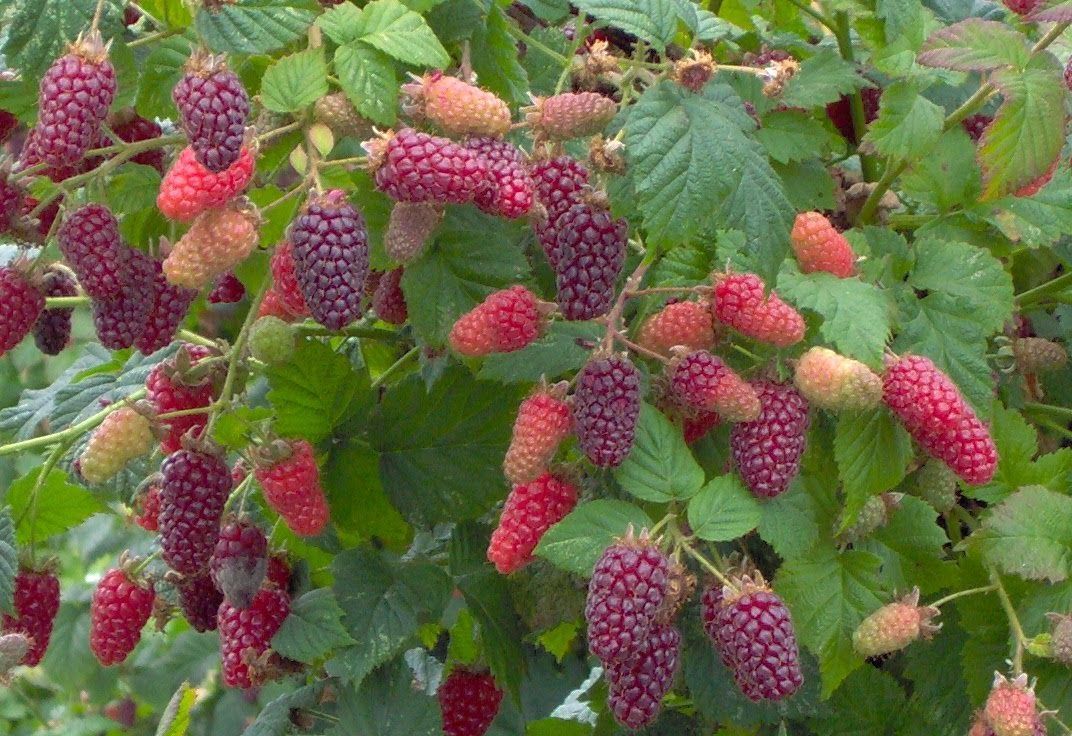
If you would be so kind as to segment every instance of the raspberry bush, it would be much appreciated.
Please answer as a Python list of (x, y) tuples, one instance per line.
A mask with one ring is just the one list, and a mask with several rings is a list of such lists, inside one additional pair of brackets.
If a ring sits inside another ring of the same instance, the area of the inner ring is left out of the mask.
[(671, 736), (1072, 736), (1072, 216), (1070, 0), (739, 3), (650, 0), (5, 0), (0, 7), (0, 733), (196, 736)]

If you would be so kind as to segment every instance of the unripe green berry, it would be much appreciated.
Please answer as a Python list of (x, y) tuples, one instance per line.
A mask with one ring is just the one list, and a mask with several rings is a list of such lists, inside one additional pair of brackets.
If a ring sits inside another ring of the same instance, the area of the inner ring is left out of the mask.
[(290, 360), (293, 356), (295, 348), (295, 332), (293, 327), (286, 322), (274, 316), (266, 316), (258, 319), (252, 327), (249, 340), (251, 354), (254, 358), (270, 365), (284, 363)]

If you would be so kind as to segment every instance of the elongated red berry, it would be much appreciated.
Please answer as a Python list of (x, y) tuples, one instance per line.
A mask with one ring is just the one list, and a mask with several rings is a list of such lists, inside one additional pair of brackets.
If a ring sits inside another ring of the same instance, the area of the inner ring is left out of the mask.
[(247, 608), (264, 582), (268, 564), (268, 545), (264, 532), (249, 520), (232, 520), (222, 526), (210, 563), (211, 577), (230, 604), (238, 608)]
[[(46, 309), (41, 313), (34, 325), (33, 330), (35, 342), (39, 350), (48, 355), (57, 355), (68, 345), (71, 334), (73, 308), (62, 307)], [(72, 297), (77, 295), (77, 287), (74, 280), (67, 271), (56, 266), (52, 266), (43, 275), (40, 285), (40, 290), (44, 297)]]
[(161, 509), (159, 517), (160, 544), (163, 558), (171, 568), (185, 575), (194, 576), (207, 572), (209, 562), (219, 537), (219, 527), (224, 505), (232, 488), (232, 480), (230, 470), (218, 455), (192, 450), (180, 450), (167, 457), (161, 467)]
[(806, 327), (802, 316), (792, 307), (784, 302), (773, 292), (765, 295), (765, 283), (755, 274), (727, 274), (716, 277), (712, 306), (715, 318), (720, 322), (755, 340), (784, 348), (803, 340)]
[(426, 117), (447, 134), (455, 136), (465, 136), (470, 135), (500, 137), (509, 130), (511, 123), (509, 108), (505, 102), (492, 93), (454, 77), (447, 76), (435, 70), (415, 83), (403, 85), (402, 89), (409, 99), (403, 105), (411, 115)]
[(715, 340), (712, 315), (708, 305), (693, 301), (681, 301), (669, 304), (646, 319), (637, 333), (637, 342), (647, 349), (669, 356), (671, 348), (679, 345), (693, 349), (706, 349), (711, 347)]
[(368, 142), (370, 164), (373, 168), (377, 187), (396, 201), (437, 203), (436, 204), (469, 202), (482, 189), (488, 185), (488, 173), (478, 154), (448, 139), (405, 128), (400, 130), (386, 141), (376, 140)]
[(861, 411), (876, 408), (882, 401), (882, 379), (862, 363), (838, 354), (826, 348), (816, 346), (808, 350), (798, 361), (794, 374), (794, 384), (809, 403), (831, 411)]
[(393, 205), (384, 237), (384, 245), (387, 256), (392, 260), (404, 265), (416, 260), (421, 254), (428, 239), (438, 226), (443, 216), (443, 208), (435, 203), (425, 202), (400, 202)]
[(516, 285), (506, 289), (492, 293), (481, 303), (459, 318), (452, 328), (449, 339), (452, 348), (461, 355), (477, 357), (499, 352), (510, 352), (526, 347), (539, 337), (543, 328), (543, 322), (535, 295), (523, 286)]
[(152, 481), (134, 501), (134, 508), (133, 521), (145, 530), (155, 532), (159, 527), (160, 495), (159, 479)]
[(681, 638), (680, 634), (674, 626), (656, 624), (631, 657), (608, 663), (604, 672), (608, 683), (608, 704), (617, 722), (628, 729), (635, 730), (650, 724), (657, 718), (662, 708), (663, 699), (672, 687), (679, 661)]
[(512, 434), (511, 441), (504, 458), (503, 467), (507, 480), (514, 484), (522, 484), (535, 480), (547, 470), (560, 444), (570, 433), (572, 426), (570, 408), (564, 400), (565, 386), (560, 384), (549, 388), (541, 388), (523, 401), (519, 407)]
[(680, 402), (694, 410), (715, 412), (728, 422), (754, 421), (760, 414), (760, 400), (752, 386), (743, 379), (719, 358), (703, 349), (686, 353), (675, 360), (669, 370), (672, 391)]
[(569, 513), (577, 503), (577, 490), (571, 482), (554, 474), (546, 473), (529, 483), (515, 485), (508, 496), (498, 525), (492, 535), (486, 555), (501, 574), (507, 574), (517, 570), (532, 559), (532, 553), (545, 532)]
[(0, 312), (0, 356), (18, 345), (33, 328), (45, 305), (45, 298), (27, 279), (20, 269), (12, 266), (0, 267), (0, 303), (5, 307)]
[(286, 593), (273, 587), (265, 587), (258, 592), (248, 608), (236, 608), (225, 600), (219, 607), (218, 622), (223, 679), (225, 686), (233, 688), (249, 688), (257, 684), (250, 665), (268, 652), (273, 637), (289, 614), (291, 601)]
[[(183, 345), (173, 358), (158, 364), (151, 370), (146, 380), (147, 397), (158, 415), (207, 407), (214, 401), (216, 391), (210, 375), (196, 375), (196, 371), (191, 371), (198, 361), (209, 356), (209, 351), (201, 346)], [(193, 414), (159, 420), (168, 430), (160, 445), (166, 454), (179, 449), (182, 437), (187, 434), (198, 434), (207, 421), (207, 413)]]
[(3, 634), (21, 633), (29, 638), (29, 647), (18, 663), (28, 666), (36, 666), (44, 656), (49, 644), (54, 623), (60, 604), (60, 587), (56, 575), (47, 569), (39, 571), (21, 567), (14, 579), (14, 613), (3, 615)]
[(186, 223), (209, 209), (223, 205), (244, 191), (252, 177), (254, 169), (254, 160), (248, 148), (242, 149), (237, 160), (228, 168), (217, 173), (211, 172), (196, 161), (193, 149), (187, 146), (162, 179), (157, 200), (157, 207), (166, 218)]
[(372, 297), (372, 307), (378, 318), (391, 324), (400, 325), (405, 323), (408, 317), (408, 309), (404, 293), (401, 287), (401, 280), (404, 273), (403, 268), (396, 268), (383, 274), (378, 283)]
[(180, 122), (198, 162), (214, 173), (223, 171), (237, 160), (242, 146), (246, 120), (250, 109), (248, 96), (244, 86), (235, 73), (227, 69), (225, 57), (195, 52), (187, 64), (184, 75), (173, 89), (172, 96), (180, 115)]
[(237, 200), (222, 207), (209, 209), (197, 218), (186, 233), (175, 244), (163, 263), (163, 271), (169, 283), (189, 289), (198, 290), (207, 286), (245, 260), (256, 246), (258, 241), (259, 218), (247, 201)]
[(154, 276), (151, 286), (152, 300), (146, 324), (134, 343), (142, 354), (149, 355), (167, 346), (171, 343), (191, 304), (197, 295), (197, 291), (170, 283), (165, 277), (162, 262), (153, 258)]
[(983, 710), (986, 721), (995, 736), (1034, 736), (1040, 720), (1035, 694), (1032, 687), (1028, 687), (1027, 674), (1021, 674), (1011, 680), (996, 672), (994, 682)]
[(989, 482), (997, 468), (998, 454), (987, 427), (969, 406), (952, 380), (927, 357), (908, 355), (889, 363), (884, 378), (884, 401), (898, 417), (912, 436), (927, 453), (943, 461), (966, 483), (977, 484)]
[(90, 610), (90, 646), (98, 661), (105, 667), (123, 662), (140, 640), (142, 629), (151, 615), (155, 596), (152, 585), (143, 585), (134, 581), (122, 569), (111, 569), (101, 578), (93, 595)]
[(109, 480), (135, 459), (150, 452), (155, 441), (149, 419), (133, 407), (122, 407), (109, 414), (92, 434), (78, 461), (80, 474), (89, 483), (95, 485)]
[(915, 588), (906, 596), (877, 610), (861, 622), (853, 634), (853, 645), (856, 652), (865, 657), (873, 657), (897, 651), (922, 638), (929, 639), (941, 628), (930, 620), (940, 613), (936, 608), (919, 605), (919, 589)]
[(756, 497), (772, 498), (786, 491), (798, 472), (806, 441), (806, 434), (809, 423), (807, 402), (791, 385), (760, 381), (752, 384), (760, 401), (760, 416), (755, 420), (736, 424), (731, 433), (730, 443), (734, 463), (746, 485)]
[(475, 202), (482, 211), (511, 219), (519, 218), (529, 213), (534, 202), (535, 186), (526, 166), (522, 152), (509, 141), (485, 137), (468, 139), (465, 143), (465, 147), (479, 155), (488, 173), (488, 186), (476, 193)]
[(321, 533), (327, 525), (330, 513), (320, 480), (318, 468), (312, 447), (306, 440), (294, 440), (279, 449), (284, 456), (274, 462), (256, 468), (254, 474), (263, 491), (265, 499), (269, 506), (279, 514), (290, 529), (301, 536), (314, 536)]
[(580, 446), (592, 463), (600, 467), (615, 467), (621, 464), (632, 450), (640, 408), (640, 375), (637, 369), (626, 356), (613, 355), (592, 360), (579, 373), (573, 400), (573, 413), (574, 425)]
[(80, 208), (66, 218), (57, 233), (57, 241), (65, 260), (75, 273), (84, 291), (94, 299), (114, 299), (119, 297), (127, 279), (126, 254), (127, 247), (120, 237), (117, 220), (106, 206), (94, 203)]
[(855, 274), (855, 255), (850, 244), (821, 212), (805, 212), (797, 215), (791, 233), (791, 244), (802, 273), (828, 272), (840, 278), (848, 278)]
[(453, 669), (440, 686), (437, 695), (441, 710), (443, 729), (445, 736), (482, 736), (487, 732), (499, 711), (503, 695), (490, 674), (462, 668)]
[(185, 577), (177, 586), (179, 597), (180, 606), (187, 621), (196, 631), (201, 632), (211, 631), (217, 629), (217, 616), (219, 607), (223, 600), (223, 595), (218, 589), (210, 575), (202, 573), (198, 575)]
[(569, 320), (587, 320), (606, 313), (614, 301), (615, 285), (625, 259), (627, 243), (628, 225), (624, 219), (615, 219), (607, 209), (586, 203), (577, 203), (566, 210), (555, 222), (557, 261), (556, 272), (557, 302), (564, 317)]
[(539, 242), (553, 268), (557, 268), (559, 257), (558, 242), (558, 231), (555, 227), (558, 218), (573, 205), (579, 203), (584, 187), (588, 184), (590, 176), (586, 167), (578, 161), (568, 156), (560, 156), (555, 158), (537, 160), (530, 168), (530, 173), (535, 184), (537, 200), (544, 210), (546, 217), (537, 220), (534, 227)]
[(272, 289), (278, 296), (279, 302), (291, 321), (310, 316), (311, 312), (305, 300), (296, 272), (296, 264), (293, 252), (293, 246), (287, 241), (282, 241), (275, 249), (270, 260), (270, 269), (272, 273), (273, 281)]
[(617, 113), (617, 104), (610, 98), (595, 92), (566, 92), (545, 98), (535, 98), (532, 106), (524, 110), (527, 122), (532, 128), (537, 137), (555, 140), (563, 140), (590, 136), (602, 131)]
[(97, 299), (92, 302), (92, 315), (97, 336), (102, 345), (112, 350), (130, 348), (146, 330), (154, 299), (153, 285), (156, 266), (152, 257), (143, 251), (125, 248), (125, 280), (119, 296), (113, 299)]

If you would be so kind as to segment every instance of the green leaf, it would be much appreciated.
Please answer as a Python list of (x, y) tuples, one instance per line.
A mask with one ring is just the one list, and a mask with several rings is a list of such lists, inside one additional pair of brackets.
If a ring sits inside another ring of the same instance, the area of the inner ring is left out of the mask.
[(961, 71), (988, 71), (1008, 66), (1021, 67), (1027, 62), (1028, 54), (1025, 37), (1005, 23), (974, 18), (969, 18), (951, 26), (938, 30), (928, 38), (918, 58), (919, 64)]
[(328, 38), (341, 46), (359, 40), (362, 20), (362, 11), (353, 2), (343, 2), (330, 8), (317, 18), (316, 24)]
[(241, 54), (261, 54), (275, 51), (287, 45), (305, 33), (314, 20), (318, 6), (311, 0), (233, 0), (233, 2), (204, 5), (198, 10), (195, 20), (197, 32), (213, 51), (222, 53)]
[(273, 428), (282, 435), (303, 437), (314, 443), (324, 439), (345, 415), (349, 405), (359, 390), (368, 391), (368, 377), (364, 374), (355, 373), (345, 356), (334, 352), (327, 344), (313, 339), (298, 342), (294, 357), (290, 362), (270, 367), (267, 371), (270, 388), (268, 399), (278, 414)]
[(138, 6), (156, 20), (169, 29), (180, 30), (189, 26), (193, 22), (193, 17), (190, 11), (181, 0), (139, 0)]
[(866, 82), (856, 71), (855, 65), (844, 61), (835, 49), (825, 48), (802, 62), (799, 70), (789, 82), (780, 100), (787, 106), (810, 109), (824, 106), (864, 86)]
[(334, 57), (334, 66), (341, 88), (361, 115), (381, 125), (393, 125), (397, 116), (398, 85), (394, 66), (387, 54), (358, 43), (337, 47)]
[(37, 493), (35, 505), (33, 501), (33, 490), (41, 471), (40, 466), (13, 482), (8, 488), (5, 501), (11, 508), (12, 515), (17, 521), (16, 534), (19, 544), (26, 544), (32, 539), (43, 541), (53, 536), (70, 530), (94, 514), (105, 511), (104, 505), (82, 486), (71, 483), (67, 474), (59, 469), (51, 470)]
[(990, 432), (998, 451), (998, 466), (992, 481), (984, 486), (969, 486), (963, 491), (967, 496), (994, 504), (1003, 500), (1023, 486), (1036, 485), (1045, 486), (1056, 492), (1065, 492), (1068, 487), (1068, 475), (1072, 458), (1072, 450), (1063, 449), (1034, 461), (1038, 451), (1038, 436), (1036, 430), (1015, 410), (996, 405), (992, 414)]
[(904, 496), (896, 509), (891, 511), (889, 522), (870, 537), (854, 546), (876, 554), (883, 560), (883, 580), (892, 590), (907, 591), (917, 584), (926, 595), (950, 585), (955, 585), (957, 571), (953, 563), (945, 560), (945, 546), (950, 542), (943, 528), (939, 526), (937, 513), (926, 501), (910, 496)]
[(627, 458), (615, 471), (615, 478), (624, 489), (641, 500), (662, 503), (690, 498), (700, 489), (704, 481), (704, 473), (694, 459), (685, 442), (681, 432), (663, 413), (647, 404), (642, 404), (633, 447)]
[[(67, 46), (89, 27), (97, 5), (97, 0), (15, 0), (3, 4), (5, 37), (2, 49), (6, 68), (21, 70), (23, 77), (36, 82), (53, 61), (64, 54)], [(120, 35), (123, 31), (121, 6), (114, 2), (104, 2), (100, 28), (104, 40)]]
[(904, 189), (912, 196), (933, 205), (942, 213), (956, 208), (975, 203), (981, 187), (980, 171), (975, 158), (976, 146), (959, 125), (942, 136), (928, 155), (917, 161), (907, 170), (903, 178)]
[(364, 682), (358, 690), (346, 688), (339, 693), (338, 713), (340, 725), (329, 732), (329, 736), (350, 736), (355, 733), (364, 736), (440, 736), (443, 732), (438, 701), (414, 687), (412, 674), (404, 662), (396, 662), (378, 670)]
[(392, 549), (404, 551), (412, 536), (412, 530), (390, 502), (381, 484), (379, 473), (379, 456), (364, 440), (355, 438), (350, 443), (332, 448), (329, 458), (320, 472), (331, 509), (332, 522), (339, 528), (358, 533), (365, 539), (373, 539)]
[(354, 38), (402, 62), (418, 66), (443, 67), (449, 64), (449, 56), (431, 29), (420, 15), (410, 10), (397, 0), (374, 0), (362, 8), (350, 31)]
[(590, 356), (590, 351), (583, 346), (585, 342), (598, 340), (599, 330), (594, 324), (582, 322), (552, 321), (543, 336), (522, 350), (491, 355), (484, 359), (479, 374), (481, 379), (498, 381), (502, 383), (536, 382), (543, 376), (550, 380), (575, 372), (585, 364)]
[(589, 14), (598, 20), (634, 35), (660, 49), (672, 40), (676, 30), (677, 10), (673, 0), (577, 0), (574, 4), (582, 11)]
[(904, 479), (907, 467), (914, 455), (911, 439), (906, 431), (884, 406), (872, 411), (856, 413), (844, 413), (838, 417), (834, 446), (836, 461), (847, 499), (845, 513), (846, 526), (853, 520), (868, 498), (893, 488)]
[(261, 97), (266, 108), (278, 112), (295, 112), (309, 106), (328, 92), (327, 75), (327, 68), (321, 48), (307, 50), (283, 57), (266, 70), (261, 80)]
[(760, 503), (744, 486), (736, 473), (713, 478), (688, 503), (687, 516), (690, 527), (695, 535), (707, 541), (729, 541), (745, 535), (758, 526), (763, 517), (763, 509)]
[(291, 731), (293, 724), (291, 720), (292, 711), (315, 707), (318, 703), (328, 680), (319, 680), (308, 685), (286, 692), (265, 705), (252, 725), (242, 732), (242, 736), (283, 736)]
[(341, 620), (343, 613), (330, 589), (322, 588), (312, 590), (293, 601), (289, 614), (272, 640), (272, 648), (284, 657), (308, 664), (313, 664), (334, 649), (356, 643), (342, 626)]
[(140, 64), (142, 73), (135, 104), (139, 113), (150, 118), (158, 117), (163, 118), (175, 117), (177, 112), (171, 96), (171, 91), (184, 73), (184, 66), (192, 51), (191, 41), (183, 36), (175, 36), (158, 41)]
[(554, 718), (547, 718), (529, 723), (525, 732), (525, 736), (588, 736), (591, 732), (591, 726), (577, 721), (571, 721)]
[(530, 103), (528, 76), (518, 57), (517, 43), (508, 30), (508, 20), (502, 8), (497, 4), (492, 4), (484, 23), (477, 27), (470, 39), (471, 61), (481, 85), (516, 105)]
[[(830, 700), (829, 707), (808, 722), (812, 731), (827, 736), (863, 736), (867, 734), (890, 734), (903, 732), (894, 730), (904, 716), (905, 694), (897, 680), (890, 674), (873, 667), (866, 667), (852, 673)], [(860, 707), (863, 702), (868, 707)]]
[(780, 163), (799, 161), (820, 156), (831, 148), (831, 136), (820, 122), (800, 112), (777, 110), (763, 117), (763, 124), (756, 132), (756, 137), (772, 159)]
[(986, 560), (1008, 574), (1031, 580), (1046, 580), (1053, 584), (1067, 579), (1072, 571), (1072, 498), (1041, 487), (1031, 486), (1022, 489), (1010, 496), (986, 516), (979, 531), (970, 537), (972, 546), (980, 550)]
[(107, 202), (113, 210), (119, 212), (134, 212), (154, 207), (156, 194), (159, 190), (161, 176), (154, 168), (134, 163), (128, 163), (121, 166), (110, 180), (107, 189)]
[(0, 611), (7, 613), (14, 612), (14, 590), (15, 580), (18, 570), (18, 557), (17, 553), (15, 531), (10, 508), (6, 506), (0, 510)]
[(162, 714), (156, 730), (156, 736), (185, 736), (190, 725), (191, 711), (197, 697), (197, 692), (189, 683), (183, 682), (170, 701)]
[(416, 633), (421, 624), (438, 619), (449, 598), (452, 587), (450, 579), (443, 570), (427, 562), (415, 560), (405, 562), (390, 560), (369, 549), (350, 549), (336, 556), (332, 563), (335, 596), (343, 612), (343, 626), (357, 644), (327, 662), (326, 668), (330, 675), (345, 678), (351, 685), (358, 686), (372, 670), (395, 656)]
[(534, 552), (564, 570), (585, 576), (589, 575), (604, 550), (618, 538), (624, 536), (631, 527), (636, 532), (651, 527), (651, 520), (641, 509), (630, 503), (614, 500), (600, 499), (581, 504), (562, 520), (547, 531)]
[(928, 152), (942, 135), (945, 112), (943, 108), (922, 96), (916, 87), (906, 82), (898, 82), (883, 90), (878, 117), (868, 127), (864, 142), (872, 145), (879, 154), (896, 159), (914, 160)]

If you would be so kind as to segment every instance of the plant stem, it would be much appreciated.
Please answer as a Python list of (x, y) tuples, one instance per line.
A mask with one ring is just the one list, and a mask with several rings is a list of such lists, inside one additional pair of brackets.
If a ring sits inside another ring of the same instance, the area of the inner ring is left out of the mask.
[(19, 517), (15, 524), (16, 528), (20, 525), (24, 516), (29, 512), (30, 518), (30, 526), (29, 541), (31, 560), (33, 559), (35, 542), (35, 531), (38, 497), (46, 479), (58, 462), (75, 441), (73, 437), (58, 444), (47, 457), (41, 468), (32, 490), (29, 507)]
[(295, 121), (268, 131), (256, 137), (257, 144), (263, 144), (272, 139), (301, 128), (303, 124), (302, 121)]
[[(850, 64), (855, 64), (854, 54), (851, 38), (851, 32), (848, 13), (842, 11), (835, 14), (836, 25), (833, 29), (840, 53), (843, 59)], [(850, 97), (850, 110), (853, 128), (858, 148), (866, 130), (867, 122), (861, 89), (856, 89)], [(864, 180), (869, 182), (875, 180), (876, 164), (873, 158), (858, 151)]]
[(1055, 292), (1061, 291), (1067, 286), (1072, 285), (1072, 271), (1061, 275), (1049, 281), (1016, 295), (1015, 300), (1020, 309), (1031, 306), (1040, 301), (1040, 297), (1048, 296)]
[(614, 340), (631, 350), (637, 353), (653, 359), (665, 364), (670, 362), (666, 356), (646, 348), (626, 338), (621, 332), (615, 331), (613, 335)]
[(340, 330), (330, 330), (316, 323), (307, 322), (294, 325), (296, 329), (307, 335), (314, 336), (340, 336), (365, 338), (383, 341), (396, 341), (402, 338), (401, 333), (392, 330), (355, 325), (346, 327)]
[(143, 397), (146, 391), (143, 387), (129, 394), (122, 400), (116, 401), (87, 418), (60, 431), (21, 441), (0, 446), (0, 456), (7, 455), (60, 443), (76, 438), (83, 433), (95, 427), (103, 421), (111, 412)]
[(217, 409), (217, 405), (214, 403), (207, 406), (193, 408), (174, 411), (156, 415), (156, 419), (164, 420), (209, 413)]
[(811, 7), (805, 3), (798, 0), (786, 0), (791, 4), (833, 32), (835, 27), (833, 22), (823, 14)]
[(1068, 408), (1059, 406), (1032, 402), (1026, 402), (1023, 407), (1027, 410), (1031, 410), (1043, 412), (1056, 415), (1072, 421), (1072, 408)]
[(1016, 646), (1013, 661), (1013, 673), (1019, 675), (1023, 670), (1023, 655), (1026, 644), (1027, 638), (1011, 601), (1000, 580), (998, 573), (994, 568), (990, 568), (990, 574), (997, 594), (1016, 640)]
[(930, 607), (938, 608), (943, 605), (959, 598), (986, 592), (991, 592), (997, 590), (997, 586), (993, 584), (985, 586), (963, 590), (946, 596), (929, 604)]
[(83, 306), (92, 302), (88, 296), (72, 296), (70, 297), (46, 297), (45, 302), (45, 309), (52, 309)]
[(606, 351), (611, 351), (616, 334), (620, 333), (620, 323), (626, 301), (630, 292), (636, 291), (648, 269), (655, 260), (654, 251), (647, 253), (627, 280), (617, 299), (606, 318), (606, 332), (602, 342), (602, 348)]
[(177, 331), (177, 336), (190, 343), (201, 345), (205, 347), (215, 348), (219, 346), (218, 341), (212, 339), (201, 335), (193, 331), (184, 328)]
[(705, 284), (700, 286), (682, 287), (652, 287), (634, 290), (627, 293), (626, 299), (650, 295), (663, 294), (673, 294), (692, 293), (702, 291), (708, 288)]
[(386, 380), (399, 372), (406, 364), (410, 362), (420, 354), (420, 347), (413, 347), (397, 360), (375, 379), (370, 384), (370, 389), (375, 389), (384, 384)]
[(129, 48), (133, 48), (157, 41), (177, 34), (179, 32), (171, 28), (166, 30), (157, 31), (129, 42), (127, 45)]
[(130, 572), (131, 577), (137, 576), (139, 574), (155, 559), (161, 554), (161, 549), (156, 549), (140, 561)]
[(693, 558), (708, 572), (725, 585), (733, 587), (732, 583), (716, 566), (700, 553), (692, 548), (684, 538), (680, 537), (680, 548)]
[(965, 509), (961, 506), (957, 505), (951, 510), (958, 520), (973, 531), (978, 527), (978, 521)]
[(226, 375), (219, 399), (215, 406), (217, 410), (211, 413), (209, 420), (201, 436), (206, 439), (211, 436), (212, 428), (224, 409), (229, 408), (232, 402), (234, 386), (239, 363), (252, 326), (256, 320), (260, 304), (267, 292), (270, 280), (266, 279), (251, 303), (248, 312), (232, 347)]
[[(117, 159), (123, 162), (139, 153), (168, 145), (185, 141), (185, 136), (176, 134), (128, 143), (117, 144), (90, 150), (85, 153), (86, 158), (118, 154), (97, 169), (65, 180), (61, 184), (61, 189), (69, 189), (71, 184), (80, 183), (105, 172), (105, 167)], [(11, 180), (17, 180), (38, 174), (47, 168), (47, 164), (41, 163), (11, 174)]]
[(550, 57), (559, 63), (565, 65), (571, 61), (566, 56), (543, 43), (532, 38), (514, 23), (507, 23), (507, 29), (516, 39)]

